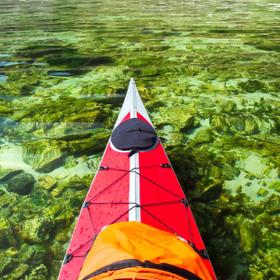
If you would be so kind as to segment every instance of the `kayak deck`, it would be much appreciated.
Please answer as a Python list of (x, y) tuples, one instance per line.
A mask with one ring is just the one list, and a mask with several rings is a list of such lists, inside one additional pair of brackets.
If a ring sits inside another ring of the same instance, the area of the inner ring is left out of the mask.
[[(88, 192), (82, 207), (68, 248), (64, 259), (58, 279), (62, 280), (78, 278), (85, 258), (98, 234), (104, 226), (123, 221), (138, 221), (175, 234), (188, 242), (201, 257), (213, 279), (216, 279), (212, 266), (188, 202), (185, 196), (160, 140), (152, 147), (143, 151), (139, 150), (135, 152), (118, 150), (110, 139), (106, 148), (98, 170)], [(131, 80), (125, 100), (116, 123), (115, 128), (126, 120), (136, 118), (152, 125), (137, 90), (135, 83)]]

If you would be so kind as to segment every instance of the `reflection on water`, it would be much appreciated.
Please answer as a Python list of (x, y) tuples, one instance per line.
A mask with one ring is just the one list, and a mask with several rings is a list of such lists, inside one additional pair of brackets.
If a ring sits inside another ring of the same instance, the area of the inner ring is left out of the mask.
[(218, 276), (222, 279), (279, 279), (277, 220), (279, 197), (279, 132), (280, 128), (279, 67), (279, 2), (274, 0), (226, 1), (107, 1), (42, 0), (16, 1), (9, 0), (0, 2), (0, 214), (0, 279), (56, 279), (63, 255), (81, 204), (94, 174), (120, 107), (130, 77), (134, 77), (159, 134), (164, 142), (179, 177), (187, 193)]

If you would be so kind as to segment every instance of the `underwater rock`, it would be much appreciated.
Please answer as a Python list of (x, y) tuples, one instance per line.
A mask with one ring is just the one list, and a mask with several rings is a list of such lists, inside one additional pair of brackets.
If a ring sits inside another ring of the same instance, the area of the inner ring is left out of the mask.
[(235, 102), (231, 100), (224, 100), (219, 104), (221, 112), (230, 113), (234, 112), (236, 110), (237, 106)]
[(28, 280), (47, 280), (48, 278), (48, 271), (45, 265), (43, 264), (41, 264), (33, 269), (28, 277)]
[[(0, 195), (0, 210), (3, 215), (3, 217), (9, 217), (9, 216), (12, 211), (11, 211), (13, 206), (16, 205), (20, 197), (13, 193), (4, 192), (4, 193)], [(4, 215), (4, 213), (5, 212), (8, 214)]]
[(51, 140), (40, 140), (38, 141), (31, 142), (23, 144), (23, 160), (28, 164), (32, 166), (35, 170), (40, 171), (47, 172), (52, 170), (58, 166), (64, 160), (65, 154), (62, 150), (63, 146), (65, 146), (63, 142), (59, 141)]
[(230, 131), (234, 133), (234, 132), (239, 131), (243, 131), (245, 126), (245, 121), (242, 115), (238, 115), (240, 116), (229, 116), (227, 119), (229, 124), (230, 130)]
[(267, 85), (261, 81), (257, 80), (247, 80), (249, 81), (241, 82), (239, 83), (239, 87), (243, 90), (247, 92), (251, 92), (260, 91), (266, 92), (267, 90)]
[(19, 233), (22, 239), (25, 240), (36, 243), (40, 243), (41, 242), (49, 239), (49, 234), (51, 230), (53, 225), (53, 221), (49, 218), (47, 217), (36, 217), (34, 218), (25, 220), (23, 224)]
[(160, 117), (155, 118), (155, 124), (160, 125), (166, 125), (166, 124), (170, 125), (176, 129), (176, 132), (185, 132), (190, 129), (197, 125), (198, 125), (198, 123), (195, 118), (196, 114), (191, 106), (176, 106), (172, 107), (165, 107), (160, 110)]
[(244, 252), (249, 253), (254, 251), (256, 244), (256, 234), (254, 229), (253, 224), (249, 219), (243, 219), (240, 225), (239, 231), (240, 235), (241, 246)]
[(201, 129), (196, 133), (194, 137), (193, 142), (196, 144), (208, 143), (213, 141), (213, 135), (212, 131), (208, 128), (203, 128)]
[(200, 194), (199, 199), (201, 201), (207, 202), (218, 199), (223, 191), (223, 189), (222, 185), (218, 184), (213, 184), (215, 185), (211, 185), (203, 190), (204, 191)]
[(29, 264), (33, 266), (34, 265), (38, 265), (43, 262), (45, 257), (47, 253), (46, 248), (45, 249), (42, 245), (36, 244), (37, 245), (32, 245), (27, 243), (23, 243), (21, 246), (19, 251), (17, 257), (19, 261), (20, 262)]
[(12, 268), (14, 263), (13, 264), (13, 259), (10, 257), (5, 255), (5, 253), (1, 253), (0, 256), (1, 261), (0, 264), (0, 277), (2, 274), (2, 276), (10, 272)]
[(65, 159), (64, 168), (68, 169), (69, 168), (75, 167), (78, 163), (77, 159), (73, 156), (70, 156)]
[(9, 221), (9, 220), (3, 217), (4, 218), (0, 218), (0, 248), (3, 247), (7, 247), (11, 245), (14, 245), (16, 241), (15, 240), (10, 222)]
[(67, 242), (69, 238), (68, 234), (69, 235), (68, 229), (63, 229), (65, 230), (61, 230), (56, 234), (55, 239), (56, 240), (60, 242)]
[(264, 197), (270, 192), (268, 190), (264, 188), (260, 188), (257, 193), (258, 196)]
[(240, 170), (237, 168), (233, 167), (229, 165), (223, 165), (222, 168), (222, 176), (223, 176), (225, 180), (231, 180), (238, 176), (240, 174)]
[(244, 129), (246, 134), (250, 135), (257, 134), (259, 132), (259, 128), (257, 122), (253, 119), (255, 118), (249, 117), (248, 116), (245, 120), (245, 127)]
[(92, 127), (92, 124), (97, 122), (100, 121), (101, 121), (101, 116), (103, 115), (101, 111), (95, 110), (96, 111), (82, 112), (76, 113), (65, 118), (64, 121), (71, 124), (76, 123), (77, 126), (77, 124), (80, 126), (87, 126)]
[(48, 175), (40, 178), (39, 179), (37, 185), (40, 187), (45, 188), (43, 189), (49, 190), (55, 187), (57, 183), (57, 180), (51, 176)]
[(263, 280), (264, 279), (278, 280), (280, 276), (279, 265), (280, 259), (279, 255), (279, 251), (276, 247), (274, 250), (259, 250), (258, 254), (254, 254), (254, 261), (251, 262), (248, 268), (248, 274), (250, 278), (249, 279)]
[(16, 175), (22, 172), (22, 170), (6, 169), (4, 169), (0, 167), (0, 184), (3, 183), (11, 178)]
[(9, 279), (24, 279), (23, 277), (25, 276), (27, 271), (28, 271), (29, 267), (29, 265), (21, 263), (21, 264), (18, 265), (9, 276)]
[(104, 149), (108, 139), (110, 135), (110, 133), (106, 131), (96, 131), (90, 138), (74, 140), (68, 142), (68, 148), (70, 152), (77, 155), (86, 154), (92, 154), (102, 152)]
[(228, 124), (225, 118), (221, 116), (213, 115), (215, 116), (211, 116), (210, 120), (210, 124), (212, 128), (218, 132), (218, 133), (225, 134), (229, 133), (229, 129)]
[[(50, 248), (51, 253), (53, 256), (57, 256), (61, 255), (61, 251), (62, 253), (64, 249), (63, 247), (63, 243), (61, 243), (56, 241), (55, 240)], [(67, 237), (68, 239), (68, 236)]]
[(26, 195), (30, 193), (31, 193), (32, 190), (36, 181), (35, 182), (35, 178), (30, 174), (23, 171), (22, 171), (9, 179), (3, 184), (7, 191), (16, 193), (22, 195)]
[(143, 76), (151, 77), (155, 76), (159, 73), (159, 69), (155, 67), (147, 66), (149, 67), (144, 67), (146, 68), (142, 69), (141, 74)]
[(95, 155), (88, 157), (88, 158), (86, 162), (88, 168), (94, 171), (96, 171), (99, 165), (101, 159), (99, 155)]

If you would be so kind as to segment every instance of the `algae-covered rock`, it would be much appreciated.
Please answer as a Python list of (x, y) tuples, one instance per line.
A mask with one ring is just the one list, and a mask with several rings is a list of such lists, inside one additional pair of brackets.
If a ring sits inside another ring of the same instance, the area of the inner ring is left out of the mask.
[(52, 228), (52, 224), (53, 224), (52, 220), (50, 218), (42, 217), (35, 217), (37, 218), (29, 219), (25, 220), (19, 233), (22, 239), (32, 242), (36, 243), (40, 243), (41, 242), (49, 239), (49, 234)]
[(10, 273), (9, 278), (12, 279), (24, 279), (24, 277), (26, 274), (29, 268), (29, 265), (25, 264), (21, 263), (23, 264), (20, 264), (14, 269), (12, 273)]
[(231, 116), (227, 118), (230, 128), (230, 129), (232, 132), (239, 131), (243, 131), (245, 126), (245, 121), (242, 115), (238, 115), (240, 116)]
[(0, 256), (1, 261), (0, 262), (0, 277), (2, 274), (2, 276), (10, 272), (12, 268), (14, 263), (13, 264), (13, 259), (10, 257), (5, 255), (5, 253), (1, 253)]
[(235, 111), (237, 107), (236, 103), (232, 100), (227, 100), (228, 99), (224, 100), (221, 100), (219, 106), (221, 107), (221, 111), (227, 113), (231, 113)]
[(222, 174), (225, 180), (229, 180), (233, 179), (239, 175), (240, 174), (240, 170), (237, 168), (233, 167), (229, 165), (223, 165), (221, 169), (222, 169)]
[(196, 126), (198, 123), (195, 117), (196, 117), (196, 110), (192, 106), (178, 105), (180, 106), (175, 106), (171, 107), (161, 108), (160, 113), (160, 118), (159, 116), (155, 118), (155, 123), (158, 125), (170, 125), (175, 128), (176, 132), (184, 132)]
[(2, 218), (0, 218), (0, 247), (4, 247), (4, 248), (9, 246), (15, 244), (15, 240), (11, 225), (8, 219)]
[(29, 280), (47, 280), (48, 278), (48, 271), (45, 265), (44, 264), (40, 264), (40, 265), (36, 267), (32, 270), (30, 274), (27, 278)]
[(213, 135), (212, 131), (208, 128), (205, 128), (201, 129), (196, 133), (194, 138), (193, 140), (195, 144), (199, 144), (212, 142), (213, 140)]
[(245, 127), (244, 129), (246, 134), (253, 135), (253, 134), (257, 134), (259, 132), (259, 128), (257, 122), (251, 117), (249, 117), (245, 119)]
[(26, 263), (30, 264), (32, 266), (36, 266), (43, 262), (47, 253), (46, 248), (44, 248), (41, 244), (37, 244), (31, 245), (27, 243), (23, 243), (21, 246), (17, 256), (17, 260), (18, 258), (19, 262)]
[(23, 170), (15, 169), (5, 169), (0, 167), (0, 184), (1, 184), (8, 180), (19, 173), (23, 172), (21, 171)]
[(53, 188), (57, 185), (57, 180), (51, 176), (47, 175), (48, 176), (41, 177), (38, 181), (38, 186), (44, 189), (49, 190)]
[(51, 192), (52, 195), (56, 197), (61, 195), (62, 193), (68, 189), (81, 190), (87, 190), (91, 182), (92, 178), (92, 176), (91, 175), (82, 177), (75, 175), (73, 176), (71, 176), (64, 180), (59, 181), (57, 185)]
[(240, 236), (241, 246), (244, 251), (244, 252), (249, 253), (254, 251), (255, 250), (256, 242), (256, 233), (254, 229), (253, 224), (250, 220), (246, 219), (245, 219), (241, 222), (240, 227)]
[(77, 165), (78, 163), (78, 162), (74, 156), (70, 156), (68, 157), (67, 157), (65, 161), (64, 168), (71, 168)]
[(225, 134), (229, 132), (229, 129), (228, 124), (226, 118), (225, 118), (221, 116), (212, 116), (210, 120), (211, 127), (219, 133)]
[(261, 81), (251, 79), (253, 80), (249, 80), (242, 82), (239, 83), (239, 87), (243, 90), (247, 92), (262, 91), (267, 91), (267, 87), (266, 84)]
[(81, 139), (70, 141), (69, 140), (68, 147), (69, 151), (71, 151), (71, 153), (78, 154), (91, 154), (98, 153), (104, 150), (105, 146), (110, 134), (106, 131), (98, 131), (95, 133), (90, 137), (85, 139)]
[(50, 250), (53, 256), (60, 256), (64, 249), (63, 247), (63, 243), (55, 241), (50, 248)]
[(30, 174), (26, 173), (22, 171), (17, 174), (9, 179), (5, 181), (4, 186), (5, 187), (7, 191), (16, 193), (21, 195), (25, 195), (29, 194), (32, 190), (34, 186), (35, 182), (35, 178)]
[(63, 151), (64, 146), (62, 142), (49, 140), (41, 140), (32, 142), (25, 143), (23, 147), (23, 160), (34, 168), (35, 170), (47, 172), (57, 167), (64, 160), (65, 154)]
[(198, 200), (208, 202), (213, 200), (218, 199), (223, 191), (222, 185), (218, 184), (213, 184), (215, 185), (211, 185), (204, 189), (201, 193)]
[(260, 188), (257, 193), (257, 195), (264, 197), (270, 192), (268, 190), (264, 188)]

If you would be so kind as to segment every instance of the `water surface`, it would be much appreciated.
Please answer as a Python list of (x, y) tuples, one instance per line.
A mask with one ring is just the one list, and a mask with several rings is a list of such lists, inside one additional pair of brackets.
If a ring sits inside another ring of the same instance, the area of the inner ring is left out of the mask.
[(74, 1), (51, 0), (47, 1), (8, 1), (0, 1), (0, 206), (0, 271), (1, 279), (56, 279), (59, 268), (81, 204), (94, 174), (122, 102), (130, 77), (134, 77), (157, 130), (165, 146), (190, 202), (219, 279), (279, 279), (279, 180), (280, 166), (279, 133), (280, 129), (279, 64), (279, 1), (258, 0), (244, 1)]

